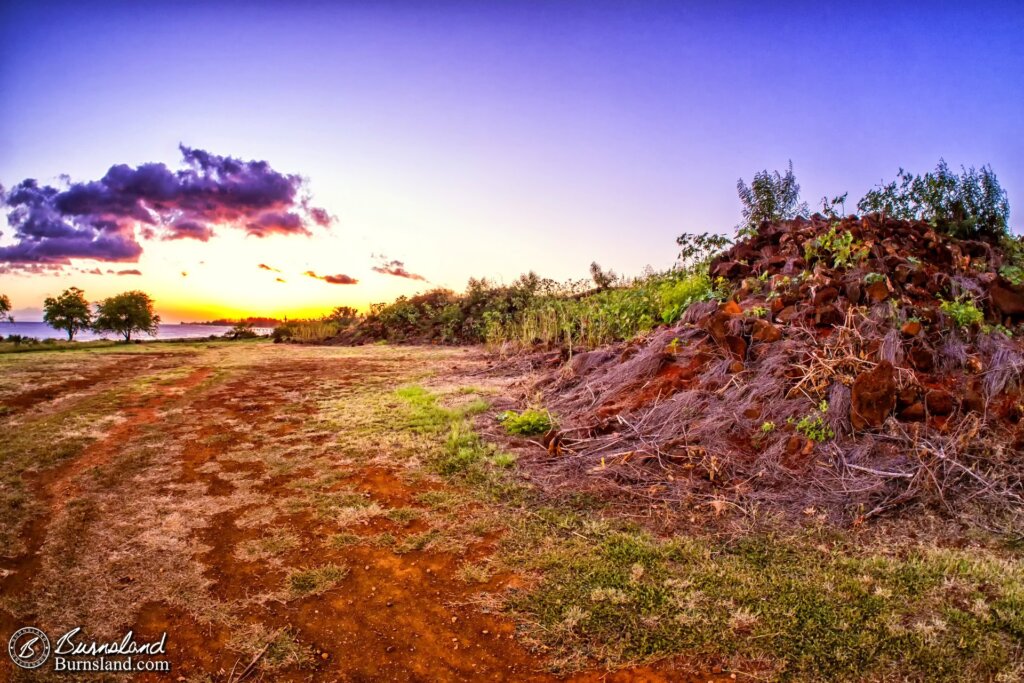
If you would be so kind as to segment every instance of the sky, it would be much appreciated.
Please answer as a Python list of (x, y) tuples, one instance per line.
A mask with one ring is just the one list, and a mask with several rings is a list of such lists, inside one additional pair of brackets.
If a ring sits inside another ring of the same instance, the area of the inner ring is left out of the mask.
[(951, 166), (991, 164), (1009, 195), (1012, 228), (1024, 228), (1024, 167), (1024, 3), (873, 3), (491, 2), (33, 2), (0, 4), (0, 178), (13, 219), (0, 217), (0, 286), (22, 321), (40, 320), (42, 299), (75, 284), (93, 301), (129, 289), (147, 290), (169, 322), (256, 315), (316, 316), (338, 305), (365, 306), (439, 285), (460, 290), (471, 275), (509, 282), (528, 269), (556, 279), (585, 277), (591, 260), (624, 274), (671, 267), (681, 232), (732, 232), (741, 217), (735, 181), (792, 162), (807, 202), (849, 191), (851, 209), (866, 190), (904, 169), (924, 173), (943, 157)]

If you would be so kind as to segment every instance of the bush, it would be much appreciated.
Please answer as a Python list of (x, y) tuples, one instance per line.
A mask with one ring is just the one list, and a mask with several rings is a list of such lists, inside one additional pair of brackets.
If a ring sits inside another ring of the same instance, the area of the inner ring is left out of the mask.
[(877, 212), (893, 218), (909, 220), (918, 219), (927, 221), (949, 234), (959, 237), (977, 237), (1000, 238), (1008, 233), (1009, 206), (1006, 192), (1001, 187), (995, 174), (989, 166), (966, 169), (962, 167), (959, 175), (951, 171), (945, 161), (940, 159), (935, 171), (914, 176), (900, 168), (896, 180), (869, 191), (858, 204), (858, 209), (864, 213)]
[(528, 409), (518, 413), (511, 411), (506, 411), (499, 415), (498, 419), (509, 434), (527, 436), (543, 434), (551, 430), (554, 424), (550, 414), (545, 411)]
[(955, 301), (942, 301), (940, 305), (940, 311), (953, 320), (957, 327), (964, 328), (980, 325), (984, 319), (983, 313), (976, 305), (973, 301), (968, 298), (960, 298)]
[(800, 202), (799, 192), (800, 187), (795, 178), (791, 160), (784, 175), (777, 171), (771, 172), (764, 170), (755, 174), (749, 187), (741, 178), (737, 182), (737, 190), (742, 206), (743, 221), (738, 228), (741, 235), (753, 234), (763, 221), (775, 222), (794, 218), (808, 213), (807, 204)]

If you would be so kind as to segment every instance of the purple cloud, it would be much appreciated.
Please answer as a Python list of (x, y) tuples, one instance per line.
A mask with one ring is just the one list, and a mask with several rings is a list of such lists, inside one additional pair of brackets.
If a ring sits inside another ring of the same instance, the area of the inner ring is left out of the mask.
[(310, 270), (303, 273), (307, 276), (333, 284), (346, 285), (357, 284), (358, 280), (349, 276), (344, 274), (330, 275), (319, 275)]
[(396, 260), (384, 262), (377, 266), (372, 267), (373, 271), (383, 274), (410, 279), (411, 280), (426, 281), (425, 277), (411, 272), (406, 269), (403, 262)]
[(0, 248), (0, 264), (69, 264), (72, 259), (90, 259), (114, 262), (136, 262), (143, 251), (138, 239), (192, 239), (206, 243), (220, 227), (238, 228), (258, 238), (275, 234), (308, 236), (312, 226), (329, 227), (335, 220), (324, 209), (310, 206), (303, 179), (299, 175), (278, 173), (266, 161), (245, 161), (180, 145), (186, 167), (175, 171), (160, 163), (147, 163), (134, 168), (123, 164), (112, 166), (101, 180), (73, 183), (61, 190), (28, 178), (7, 191), (0, 190), (0, 200), (9, 209), (8, 222), (14, 230), (16, 243)]

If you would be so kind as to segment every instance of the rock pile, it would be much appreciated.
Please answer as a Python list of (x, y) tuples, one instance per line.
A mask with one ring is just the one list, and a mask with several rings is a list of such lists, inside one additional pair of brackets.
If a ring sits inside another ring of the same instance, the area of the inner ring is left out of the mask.
[(1024, 400), (1021, 393), (1024, 346), (1011, 332), (1024, 321), (1024, 289), (998, 274), (1008, 258), (997, 243), (951, 238), (923, 222), (896, 221), (873, 215), (831, 222), (820, 216), (765, 225), (711, 262), (710, 273), (733, 292), (729, 300), (693, 305), (675, 327), (659, 329), (645, 339), (581, 354), (539, 383), (547, 404), (560, 418), (560, 458), (539, 458), (533, 465), (556, 487), (587, 487), (685, 505), (715, 500), (767, 502), (796, 512), (814, 505), (844, 520), (862, 520), (920, 503), (960, 511), (967, 501), (995, 501), (1007, 509), (1024, 501)]

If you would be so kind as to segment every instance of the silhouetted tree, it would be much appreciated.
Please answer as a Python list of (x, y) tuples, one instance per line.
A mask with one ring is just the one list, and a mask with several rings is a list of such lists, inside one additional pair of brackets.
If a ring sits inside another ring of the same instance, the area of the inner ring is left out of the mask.
[(48, 297), (44, 300), (44, 321), (52, 328), (65, 331), (68, 335), (68, 341), (73, 341), (75, 336), (80, 330), (89, 328), (92, 320), (92, 314), (89, 303), (85, 298), (82, 290), (76, 287), (71, 287), (56, 298)]
[(126, 341), (130, 341), (133, 332), (145, 332), (152, 336), (156, 335), (161, 318), (153, 313), (153, 301), (146, 293), (134, 290), (108, 298), (98, 304), (95, 318), (92, 327), (99, 332), (112, 332), (123, 336)]
[(0, 321), (6, 319), (13, 322), (13, 319), (9, 313), (11, 309), (11, 302), (7, 295), (3, 294), (0, 294)]

